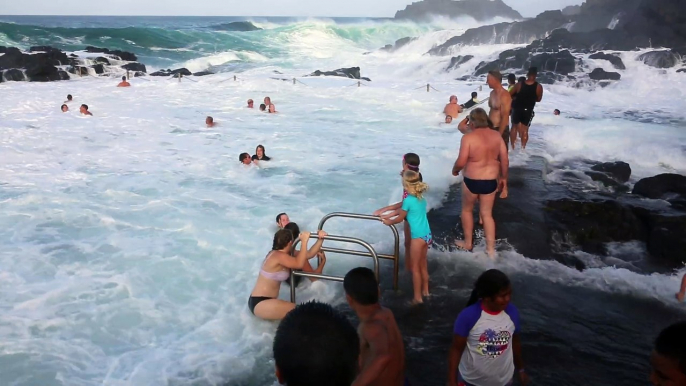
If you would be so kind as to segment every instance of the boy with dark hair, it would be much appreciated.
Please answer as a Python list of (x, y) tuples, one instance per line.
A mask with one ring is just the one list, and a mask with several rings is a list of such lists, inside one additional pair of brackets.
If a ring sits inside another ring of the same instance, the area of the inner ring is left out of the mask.
[(651, 368), (650, 380), (653, 385), (658, 386), (682, 386), (686, 385), (686, 322), (679, 322), (668, 327), (662, 331), (656, 339), (654, 349), (651, 356)]
[(241, 153), (239, 156), (239, 162), (245, 165), (250, 165), (252, 162), (250, 154), (246, 153)]
[(392, 312), (379, 304), (379, 287), (374, 272), (367, 268), (360, 267), (350, 271), (344, 278), (344, 286), (347, 302), (357, 315), (360, 320), (358, 332), (361, 345), (360, 352), (360, 373), (352, 386), (374, 385), (391, 386), (402, 386), (407, 384), (404, 377), (405, 365), (405, 356), (403, 340)]
[(357, 374), (360, 345), (358, 337), (353, 326), (344, 316), (326, 304), (313, 301), (296, 306), (281, 322), (274, 337), (273, 350), (277, 378), (280, 384), (290, 386), (350, 386)]

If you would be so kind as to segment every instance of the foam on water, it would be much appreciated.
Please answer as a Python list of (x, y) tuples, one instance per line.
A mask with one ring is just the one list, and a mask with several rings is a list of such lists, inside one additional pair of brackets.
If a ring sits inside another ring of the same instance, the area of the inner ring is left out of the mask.
[[(224, 383), (270, 385), (274, 382), (269, 360), (275, 324), (254, 319), (245, 306), (262, 260), (270, 248), (275, 214), (285, 211), (304, 229), (314, 229), (323, 215), (336, 211), (368, 213), (401, 197), (398, 173), (402, 154), (411, 151), (422, 155), (421, 170), (431, 189), (427, 197), (431, 208), (438, 208), (450, 185), (460, 180), (449, 175), (458, 150), (460, 135), (453, 126), (440, 126), (440, 112), (450, 93), (464, 99), (481, 85), (454, 81), (456, 74), (443, 71), (449, 58), (423, 56), (428, 48), (455, 33), (430, 31), (396, 53), (361, 54), (378, 43), (366, 37), (358, 41), (331, 32), (331, 23), (301, 28), (273, 43), (292, 55), (272, 59), (274, 51), (253, 51), (263, 63), (242, 73), (236, 83), (224, 74), (188, 80), (132, 79), (132, 89), (115, 89), (116, 79), (85, 78), (56, 83), (0, 83), (3, 106), (0, 116), (0, 278), (0, 330), (5, 338), (0, 354), (0, 372), (10, 385), (219, 385)], [(630, 163), (639, 177), (663, 171), (665, 165), (684, 170), (684, 113), (679, 107), (685, 81), (670, 72), (664, 75), (633, 61), (624, 53), (628, 68), (619, 84), (592, 92), (560, 86), (548, 87), (533, 128), (531, 149), (513, 154), (513, 164), (523, 164), (533, 155), (542, 155), (554, 163), (580, 157), (601, 160), (620, 159)], [(533, 260), (509, 251), (496, 262), (466, 254), (431, 252), (447, 272), (495, 265), (511, 273), (538, 275), (565, 286), (577, 286), (661, 301), (671, 306), (679, 275), (642, 274), (609, 258), (582, 272), (551, 261)], [(334, 219), (326, 226), (329, 233), (364, 238), (381, 251), (390, 249), (389, 231), (378, 224)], [(358, 89), (350, 79), (300, 78), (304, 85), (270, 79), (275, 69), (292, 76), (358, 64), (374, 81)], [(297, 298), (341, 303), (341, 289), (337, 283), (318, 282), (302, 289)], [(259, 168), (238, 165), (238, 153), (249, 152), (262, 143), (274, 161)], [(280, 114), (268, 115), (242, 108), (249, 97), (257, 102), (269, 94)], [(368, 260), (330, 256), (328, 271), (338, 275)], [(471, 49), (475, 64), (501, 52), (504, 46), (484, 46)], [(67, 93), (75, 96), (69, 114), (58, 110)], [(636, 90), (653, 90), (649, 100), (635, 101)], [(95, 117), (81, 117), (76, 110), (86, 102)], [(202, 123), (211, 114), (220, 125), (209, 130)], [(430, 82), (440, 93), (414, 89)], [(563, 109), (563, 117), (551, 116), (555, 107)], [(628, 247), (615, 247), (618, 260)]]

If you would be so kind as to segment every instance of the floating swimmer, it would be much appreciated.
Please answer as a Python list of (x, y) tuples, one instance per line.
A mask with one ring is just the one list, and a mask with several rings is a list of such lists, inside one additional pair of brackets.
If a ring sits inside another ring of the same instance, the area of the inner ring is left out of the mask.
[(82, 115), (93, 116), (93, 114), (87, 109), (89, 109), (88, 105), (84, 104), (83, 103), (80, 107), (80, 112)]
[(264, 98), (264, 103), (267, 108), (268, 113), (276, 113), (275, 106), (271, 101), (270, 96), (269, 98), (268, 96)]
[(255, 161), (269, 161), (272, 159), (271, 158), (265, 155), (265, 149), (263, 145), (258, 145), (256, 148), (256, 154), (252, 156), (252, 160)]
[(250, 165), (252, 162), (251, 158), (249, 154), (250, 153), (241, 153), (239, 156), (239, 162), (240, 162), (245, 165)]
[(210, 128), (211, 128), (218, 124), (216, 122), (215, 124), (213, 117), (209, 116), (207, 116), (205, 122), (207, 127)]
[(462, 112), (465, 109), (468, 109), (475, 106), (480, 103), (479, 102), (477, 98), (478, 95), (477, 92), (472, 92), (471, 95), (471, 99), (467, 102), (466, 103), (461, 105), (461, 107), (463, 108)]
[(247, 108), (248, 108), (252, 109), (254, 106), (254, 101), (252, 99), (248, 99), (247, 104)]
[(68, 94), (67, 96), (67, 100), (63, 103), (69, 103), (73, 101), (73, 98), (71, 94)]
[(68, 112), (69, 110), (68, 106), (65, 104), (64, 103), (61, 107), (61, 111), (64, 112)]
[(559, 109), (555, 109), (554, 111), (554, 115), (557, 116), (559, 116), (561, 113)]
[(287, 225), (291, 222), (290, 221), (289, 216), (285, 213), (281, 213), (276, 216), (276, 220), (277, 226), (281, 229), (282, 229)]
[(122, 76), (122, 81), (116, 86), (119, 87), (130, 87), (131, 85), (127, 80), (126, 76)]

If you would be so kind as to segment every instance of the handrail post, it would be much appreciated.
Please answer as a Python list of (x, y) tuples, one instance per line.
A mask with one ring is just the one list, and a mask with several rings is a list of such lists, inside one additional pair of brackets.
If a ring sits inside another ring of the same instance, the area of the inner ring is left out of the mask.
[(430, 84), (427, 84), (427, 92), (430, 92)]

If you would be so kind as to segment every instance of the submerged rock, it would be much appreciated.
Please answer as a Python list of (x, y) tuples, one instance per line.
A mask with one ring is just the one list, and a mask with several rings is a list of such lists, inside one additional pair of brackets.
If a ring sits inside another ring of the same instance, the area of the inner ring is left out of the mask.
[(2, 77), (4, 77), (6, 81), (22, 81), (26, 80), (24, 73), (21, 70), (17, 69), (11, 69), (2, 73)]
[(395, 51), (399, 49), (413, 41), (417, 39), (416, 37), (407, 37), (396, 40), (395, 44), (389, 44), (381, 48), (382, 51), (386, 51), (391, 52)]
[(590, 79), (597, 81), (612, 80), (616, 81), (621, 79), (621, 75), (619, 73), (615, 72), (608, 72), (604, 70), (601, 68), (595, 68), (589, 75)]
[(194, 76), (205, 76), (215, 74), (212, 72), (207, 70), (205, 71), (198, 72), (191, 74)]
[(591, 167), (592, 171), (600, 172), (604, 173), (620, 183), (625, 183), (629, 181), (632, 172), (631, 168), (629, 164), (621, 161), (616, 162), (610, 162), (598, 164)]
[(682, 61), (681, 56), (671, 51), (665, 50), (661, 50), (659, 51), (654, 51), (645, 53), (639, 56), (637, 60), (641, 61), (647, 65), (652, 67), (661, 68), (670, 68), (674, 67)]
[(598, 52), (589, 56), (589, 59), (606, 60), (610, 62), (615, 69), (625, 70), (626, 68), (622, 60), (619, 56), (605, 53), (603, 52)]
[(140, 63), (134, 62), (132, 63), (128, 63), (122, 66), (122, 68), (129, 71), (133, 71), (146, 73), (147, 69), (145, 65)]
[(652, 199), (663, 199), (676, 198), (676, 196), (686, 197), (686, 176), (675, 174), (661, 174), (656, 176), (642, 179), (637, 183), (635, 185), (632, 193), (641, 196)]
[(343, 68), (331, 71), (322, 72), (318, 70), (307, 76), (330, 76), (345, 77), (355, 79), (361, 79), (360, 72), (360, 67), (353, 67), (349, 68)]
[(171, 76), (180, 74), (183, 76), (190, 76), (193, 74), (188, 69), (184, 68), (179, 68), (181, 69), (169, 70), (170, 69), (165, 70), (161, 70), (150, 74), (150, 76)]

